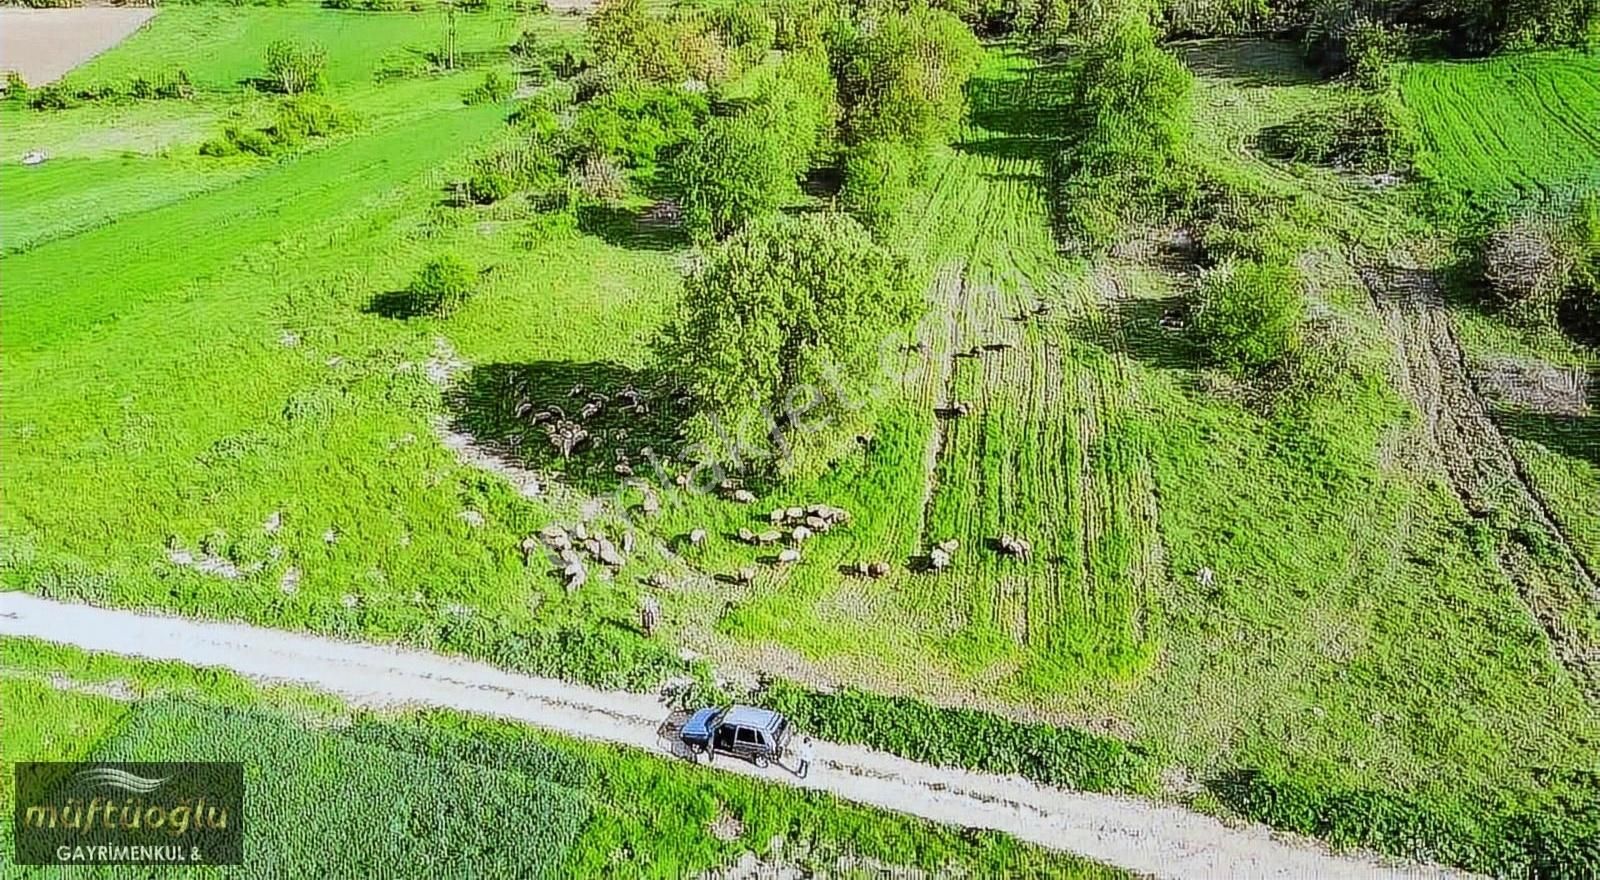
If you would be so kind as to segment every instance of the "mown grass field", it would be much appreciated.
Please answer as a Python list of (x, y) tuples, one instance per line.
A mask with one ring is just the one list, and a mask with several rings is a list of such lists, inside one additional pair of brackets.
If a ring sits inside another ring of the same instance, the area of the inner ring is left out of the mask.
[[(623, 749), (578, 743), (506, 723), (436, 712), (382, 716), (354, 712), (316, 694), (263, 689), (229, 676), (179, 667), (92, 656), (20, 640), (0, 640), (0, 694), (9, 710), (28, 712), (0, 728), (0, 751), (6, 760), (219, 760), (245, 763), (248, 811), (245, 876), (276, 877), (341, 852), (340, 872), (363, 870), (382, 876), (695, 877), (751, 853), (772, 863), (847, 873), (862, 859), (870, 875), (919, 870), (1105, 879), (1124, 875), (988, 834), (970, 834)], [(11, 822), (10, 792), (0, 787), (5, 822)], [(135, 872), (103, 868), (96, 876), (133, 876)], [(42, 870), (22, 870), (7, 876), (49, 876)]]
[[(526, 204), (452, 208), (446, 193), (473, 153), (500, 140), (506, 108), (460, 106), (474, 75), (375, 82), (379, 59), (432, 38), (435, 17), (179, 7), (156, 19), (213, 58), (197, 71), (213, 93), (190, 110), (91, 108), (15, 117), (31, 139), (80, 145), (35, 170), (0, 164), (3, 223), (0, 458), (8, 463), (0, 584), (64, 598), (177, 611), (428, 646), (610, 685), (653, 686), (687, 647), (732, 670), (771, 672), (1078, 725), (1137, 741), (1192, 780), (1245, 764), (1444, 799), (1537, 796), (1543, 775), (1593, 763), (1600, 725), (1484, 547), (1483, 535), (1442, 482), (1397, 463), (1416, 418), (1381, 374), (1390, 354), (1347, 248), (1392, 237), (1390, 204), (1332, 175), (1274, 166), (1246, 149), (1252, 133), (1329, 97), (1280, 47), (1254, 42), (1200, 71), (1198, 139), (1223, 167), (1309, 200), (1325, 222), (1308, 262), (1318, 311), (1331, 317), (1362, 365), (1311, 411), (1265, 412), (1237, 400), (1158, 319), (1194, 279), (1150, 254), (1157, 234), (1092, 263), (1059, 256), (1045, 207), (1042, 157), (1056, 142), (1069, 70), (992, 46), (973, 89), (973, 117), (956, 148), (937, 154), (894, 237), (923, 267), (930, 310), (921, 325), (888, 342), (888, 402), (869, 446), (819, 478), (767, 491), (754, 509), (669, 489), (661, 516), (635, 523), (643, 545), (628, 568), (571, 594), (517, 549), (539, 527), (593, 512), (611, 530), (614, 512), (575, 484), (526, 498), (502, 477), (463, 462), (440, 441), (439, 422), (473, 422), (459, 389), (492, 396), (508, 374), (530, 374), (553, 387), (634, 379), (672, 298), (686, 246), (621, 209), (582, 215), (578, 232), (540, 238)], [(231, 114), (257, 112), (240, 88), (271, 34), (302, 26), (323, 35), (336, 73), (331, 94), (368, 114), (356, 131), (276, 161), (204, 166), (191, 148)], [(748, 588), (714, 580), (769, 555), (732, 538), (774, 506), (822, 502), (851, 510), (851, 527), (813, 539), (800, 566), (766, 565)], [(482, 269), (480, 294), (450, 318), (392, 317), (383, 306), (427, 258), (451, 248)], [(167, 46), (146, 32), (73, 76), (116, 75), (166, 61)], [(640, 580), (667, 571), (662, 635), (647, 641), (636, 630)], [(184, 126), (173, 147), (123, 159), (93, 142), (108, 127), (135, 141)], [(911, 570), (934, 541), (961, 540), (953, 569), (938, 575)], [(1005, 533), (1034, 542), (1030, 560), (1003, 560), (987, 544)], [(893, 575), (873, 582), (839, 571), (869, 558), (891, 562)], [(697, 551), (675, 541), (695, 527), (713, 534)], [(970, 401), (969, 416), (940, 419), (934, 409)], [(506, 38), (485, 19), (482, 45)]]
[(1490, 206), (1520, 197), (1593, 181), (1600, 170), (1600, 53), (1561, 52), (1510, 56), (1471, 62), (1430, 62), (1407, 65), (1400, 77), (1402, 96), (1419, 129), (1424, 152), (1419, 163), (1424, 174), (1471, 203)]

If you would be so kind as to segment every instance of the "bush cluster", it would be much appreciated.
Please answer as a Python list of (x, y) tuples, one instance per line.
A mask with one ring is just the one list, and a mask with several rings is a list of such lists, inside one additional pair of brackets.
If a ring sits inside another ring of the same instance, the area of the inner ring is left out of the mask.
[(1150, 792), (1155, 788), (1156, 764), (1141, 747), (1116, 739), (1079, 730), (1016, 721), (978, 710), (936, 707), (910, 698), (884, 696), (850, 688), (823, 694), (782, 680), (766, 683), (752, 700), (786, 714), (797, 728), (829, 741), (861, 744), (915, 761), (1000, 774), (1016, 774), (1040, 783), (1097, 792)]
[(516, 83), (513, 78), (496, 70), (489, 70), (485, 74), (481, 82), (463, 95), (463, 102), (468, 105), (491, 103), (501, 103), (510, 99), (516, 90)]
[(1306, 111), (1285, 124), (1267, 129), (1261, 133), (1261, 145), (1269, 154), (1290, 160), (1378, 172), (1396, 172), (1408, 170), (1414, 165), (1418, 147), (1404, 106), (1395, 90), (1373, 93), (1355, 91), (1344, 96), (1332, 107)]
[(413, 278), (406, 290), (413, 312), (441, 317), (447, 316), (463, 306), (474, 292), (477, 284), (477, 272), (470, 264), (458, 255), (446, 252), (428, 261)]
[(875, 140), (898, 141), (927, 146), (947, 138), (963, 116), (966, 83), (978, 65), (980, 45), (960, 19), (946, 12), (913, 4), (909, 12), (865, 16), (839, 26), (827, 45), (839, 80), (839, 99), (844, 108), (844, 125), (848, 143), (857, 144)]
[(1126, 15), (1109, 24), (1103, 37), (1089, 49), (1075, 86), (1071, 130), (1075, 140), (1051, 160), (1047, 169), (1054, 217), (1061, 238), (1068, 247), (1082, 251), (1106, 247), (1133, 219), (1159, 211), (1183, 193), (1189, 179), (1184, 157), (1192, 129), (1191, 102), (1193, 76), (1181, 61), (1157, 45), (1155, 29), (1137, 15)]
[(264, 63), (266, 71), (265, 85), (275, 91), (288, 95), (322, 91), (326, 84), (327, 57), (324, 48), (315, 44), (302, 45), (286, 39), (280, 39), (269, 44), (264, 51)]
[(86, 104), (136, 100), (179, 100), (193, 98), (195, 89), (186, 70), (178, 68), (149, 75), (138, 75), (119, 83), (104, 83), (72, 87), (59, 83), (54, 83), (30, 90), (18, 75), (10, 73), (7, 78), (7, 98), (26, 102), (33, 110), (61, 110)]
[(527, 192), (542, 196), (551, 194), (565, 183), (557, 157), (535, 139), (524, 143), (494, 151), (475, 160), (466, 185), (468, 197), (479, 204), (486, 204), (498, 201), (518, 192)]
[(889, 141), (872, 141), (846, 150), (843, 165), (843, 183), (839, 196), (840, 206), (869, 229), (876, 231), (884, 229), (905, 206), (912, 196), (922, 157), (917, 149), (907, 144)]
[(1247, 376), (1280, 363), (1300, 347), (1305, 316), (1303, 281), (1298, 270), (1286, 263), (1246, 261), (1229, 262), (1206, 272), (1190, 324), (1197, 339), (1216, 364), (1239, 376)]
[(731, 108), (730, 114), (712, 117), (672, 161), (672, 179), (680, 195), (685, 226), (694, 237), (705, 240), (727, 236), (747, 223), (772, 214), (798, 195), (798, 182), (831, 139), (837, 108), (833, 78), (829, 75), (826, 56), (818, 50), (792, 53), (755, 87), (753, 96)]
[(1393, 855), (1456, 865), (1494, 876), (1570, 880), (1600, 876), (1600, 807), (1590, 780), (1588, 794), (1545, 805), (1444, 803), (1386, 790), (1337, 788), (1271, 771), (1243, 770), (1226, 775), (1211, 787), (1223, 803), (1244, 816), (1281, 829), (1325, 839), (1338, 846), (1369, 848)]
[(350, 121), (342, 110), (319, 96), (303, 94), (285, 98), (279, 103), (272, 122), (263, 128), (228, 126), (220, 137), (209, 139), (199, 146), (200, 155), (216, 157), (244, 154), (267, 156), (302, 145), (309, 139), (327, 137), (347, 127)]
[(1518, 319), (1537, 324), (1557, 319), (1575, 338), (1600, 346), (1600, 195), (1593, 195), (1556, 206), (1541, 202), (1511, 215), (1486, 221), (1480, 230), (1467, 237), (1467, 262), (1487, 304)]

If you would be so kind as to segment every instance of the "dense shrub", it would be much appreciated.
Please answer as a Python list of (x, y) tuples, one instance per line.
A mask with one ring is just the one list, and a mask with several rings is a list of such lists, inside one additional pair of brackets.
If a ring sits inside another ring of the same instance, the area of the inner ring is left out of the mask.
[(537, 141), (530, 141), (515, 146), (497, 150), (475, 160), (466, 185), (468, 194), (473, 201), (486, 204), (503, 199), (516, 192), (549, 193), (563, 184), (558, 160), (544, 144)]
[(587, 27), (588, 45), (596, 63), (619, 81), (642, 81), (678, 85), (692, 79), (707, 83), (720, 82), (729, 71), (726, 49), (706, 19), (693, 15), (670, 17), (652, 14), (641, 0), (602, 0)]
[(759, 451), (778, 424), (786, 430), (798, 422), (783, 415), (800, 409), (812, 430), (796, 431), (771, 465), (749, 461), (752, 466), (779, 472), (799, 472), (824, 463), (840, 437), (849, 433), (848, 419), (867, 410), (865, 403), (882, 377), (875, 359), (882, 341), (912, 317), (917, 299), (910, 291), (906, 263), (873, 240), (864, 228), (845, 214), (817, 214), (794, 217), (779, 214), (749, 224), (712, 250), (686, 281), (674, 318), (658, 337), (655, 349), (666, 373), (677, 377), (703, 408), (687, 428), (691, 439), (708, 444), (709, 455), (728, 452), (722, 438), (735, 438)]
[(4, 99), (8, 102), (18, 104), (28, 103), (29, 88), (22, 76), (17, 71), (7, 70), (4, 76)]
[(1310, 241), (1308, 229), (1316, 227), (1316, 221), (1305, 204), (1296, 194), (1271, 191), (1263, 188), (1258, 176), (1241, 174), (1229, 168), (1206, 168), (1198, 175), (1196, 197), (1185, 219), (1192, 230), (1200, 261), (1213, 267), (1228, 260), (1286, 263), (1293, 262)]
[(781, 141), (781, 146), (791, 173), (797, 177), (803, 175), (818, 156), (829, 151), (840, 112), (835, 85), (826, 53), (818, 48), (791, 51), (756, 83), (750, 103), (741, 111), (759, 117)]
[(1285, 830), (1320, 837), (1338, 846), (1369, 848), (1393, 855), (1455, 865), (1496, 876), (1562, 880), (1593, 877), (1600, 873), (1600, 812), (1591, 787), (1587, 794), (1578, 793), (1565, 805), (1527, 805), (1513, 804), (1471, 805), (1434, 801), (1387, 790), (1337, 788), (1276, 772), (1251, 769), (1227, 774), (1211, 787), (1222, 802), (1245, 817)]
[(644, 177), (653, 176), (661, 157), (692, 138), (703, 124), (708, 112), (706, 97), (675, 85), (631, 84), (603, 93), (580, 105), (567, 136), (578, 159), (594, 156), (606, 158)]
[[(16, 81), (19, 87), (15, 94), (16, 100), (27, 100), (28, 105), (36, 110), (59, 110), (90, 103), (137, 100), (187, 99), (193, 97), (194, 88), (186, 70), (179, 68), (148, 75), (136, 75), (121, 83), (109, 82), (81, 85), (71, 89), (59, 83), (51, 84), (30, 92), (18, 77)], [(8, 81), (7, 98), (11, 99), (13, 92)]]
[(274, 90), (291, 95), (322, 90), (325, 86), (326, 54), (323, 48), (314, 44), (298, 45), (289, 40), (281, 39), (269, 44), (265, 50), (264, 59), (268, 83)]
[(845, 126), (851, 143), (873, 140), (899, 140), (925, 145), (947, 138), (963, 115), (965, 85), (977, 66), (981, 49), (971, 32), (953, 14), (919, 7), (905, 14), (883, 14), (844, 30), (829, 48), (839, 75), (839, 99), (845, 109)]
[(1190, 100), (1194, 77), (1180, 61), (1157, 45), (1153, 28), (1137, 16), (1126, 16), (1109, 26), (1105, 36), (1088, 52), (1075, 84), (1069, 146), (1051, 160), (1048, 171), (1054, 217), (1061, 237), (1068, 246), (1081, 251), (1105, 247), (1133, 218), (1156, 211), (1175, 198), (1188, 179), (1184, 158), (1192, 127)]
[(429, 261), (417, 274), (409, 284), (407, 290), (414, 311), (445, 317), (466, 303), (474, 291), (477, 283), (477, 274), (473, 267), (455, 253), (445, 253)]
[(1379, 93), (1351, 92), (1330, 108), (1310, 110), (1297, 116), (1289, 122), (1262, 132), (1261, 145), (1270, 154), (1287, 159), (1369, 171), (1401, 171), (1413, 166), (1417, 150), (1416, 141), (1404, 107), (1397, 93), (1387, 90)]
[(488, 103), (499, 103), (509, 100), (515, 92), (516, 84), (514, 79), (496, 70), (489, 70), (485, 74), (481, 82), (463, 95), (463, 102), (468, 105)]
[(904, 207), (912, 195), (914, 179), (921, 158), (915, 147), (895, 142), (873, 141), (848, 150), (843, 165), (843, 184), (839, 195), (841, 207), (871, 230), (883, 230)]
[(347, 126), (347, 119), (339, 108), (319, 96), (303, 94), (284, 99), (278, 106), (272, 125), (266, 131), (277, 146), (291, 147), (299, 144), (310, 138), (327, 137)]
[(702, 132), (672, 161), (672, 177), (679, 194), (684, 222), (691, 235), (701, 239), (724, 237), (750, 221), (773, 213), (798, 193), (796, 174), (786, 150), (786, 139), (764, 118), (752, 113), (711, 119)]
[(912, 699), (874, 694), (854, 689), (821, 694), (783, 681), (768, 683), (753, 697), (756, 702), (787, 714), (797, 728), (825, 740), (861, 744), (915, 761), (1002, 774), (1016, 774), (1037, 782), (1088, 791), (1113, 792), (1148, 792), (1154, 787), (1155, 765), (1139, 747), (1105, 736), (1067, 728), (1015, 721), (998, 715), (967, 709), (938, 708)]
[(1198, 342), (1206, 349), (1215, 363), (1236, 374), (1246, 375), (1278, 363), (1300, 346), (1305, 315), (1303, 281), (1298, 270), (1287, 264), (1248, 262), (1230, 262), (1205, 273), (1191, 326)]

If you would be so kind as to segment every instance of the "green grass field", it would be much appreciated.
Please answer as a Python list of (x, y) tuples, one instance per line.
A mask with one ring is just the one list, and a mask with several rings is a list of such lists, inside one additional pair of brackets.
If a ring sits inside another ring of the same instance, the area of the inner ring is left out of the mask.
[(1521, 196), (1579, 184), (1592, 184), (1600, 168), (1600, 54), (1546, 53), (1468, 62), (1432, 62), (1407, 65), (1401, 76), (1401, 92), (1418, 125), (1424, 148), (1422, 172), (1472, 203), (1491, 205)]
[[(975, 876), (1022, 873), (1063, 878), (1109, 878), (1123, 875), (988, 833), (971, 834), (624, 749), (575, 742), (506, 723), (437, 712), (391, 716), (358, 713), (311, 693), (262, 689), (226, 675), (84, 654), (20, 640), (0, 640), (0, 695), (9, 711), (25, 711), (27, 722), (0, 726), (0, 752), (7, 760), (218, 760), (244, 763), (247, 795), (246, 868), (240, 876), (273, 877), (341, 852), (340, 872), (367, 871), (379, 876), (686, 877), (727, 865), (747, 852), (778, 864), (849, 874), (852, 859), (870, 860), (879, 871), (950, 871)], [(11, 792), (0, 786), (1, 823), (11, 822)], [(735, 822), (732, 836), (712, 833), (718, 820)], [(93, 876), (137, 876), (136, 872), (103, 868)], [(116, 686), (120, 700), (95, 693)], [(25, 869), (6, 876), (50, 876)], [(9, 830), (0, 849), (12, 846)]]

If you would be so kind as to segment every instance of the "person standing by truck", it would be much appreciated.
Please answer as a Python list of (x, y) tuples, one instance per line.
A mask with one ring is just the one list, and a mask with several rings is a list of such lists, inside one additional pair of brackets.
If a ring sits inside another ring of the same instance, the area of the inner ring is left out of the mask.
[(808, 735), (802, 737), (795, 747), (794, 752), (797, 760), (796, 775), (801, 778), (805, 778), (808, 774), (814, 755), (813, 750), (813, 744), (811, 739)]

